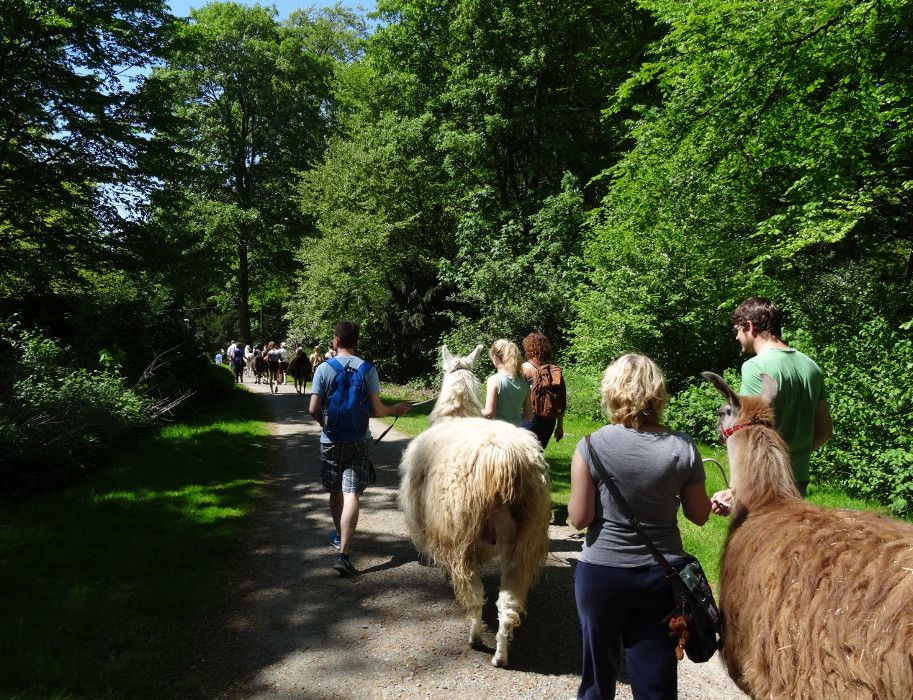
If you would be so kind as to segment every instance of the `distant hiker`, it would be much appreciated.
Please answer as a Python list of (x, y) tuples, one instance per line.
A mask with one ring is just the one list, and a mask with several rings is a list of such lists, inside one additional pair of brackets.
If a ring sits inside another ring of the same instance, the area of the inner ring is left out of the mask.
[(542, 333), (532, 332), (522, 341), (526, 359), (521, 368), (524, 377), (530, 385), (533, 417), (521, 424), (536, 434), (544, 450), (553, 434), (557, 443), (564, 436), (563, 419), (566, 408), (566, 388), (562, 371), (558, 365), (552, 363), (552, 351), (548, 339)]
[(217, 364), (221, 364), (224, 352), (221, 348), (220, 350), (218, 350), (214, 357), (214, 362)]
[(370, 416), (402, 416), (411, 407), (407, 402), (389, 406), (380, 401), (379, 375), (373, 365), (354, 354), (358, 338), (358, 326), (352, 321), (340, 321), (335, 328), (333, 346), (338, 355), (319, 366), (314, 376), (309, 411), (311, 415), (323, 427), (320, 442), (323, 487), (329, 492), (330, 512), (336, 529), (329, 534), (330, 545), (339, 550), (333, 568), (344, 577), (359, 573), (349, 560), (349, 549), (358, 521), (361, 494), (368, 484), (373, 470), (369, 455), (371, 436), (368, 426)]
[(325, 360), (322, 353), (320, 343), (314, 346), (312, 354), (309, 357), (311, 368), (311, 375), (313, 376), (316, 371), (318, 366)]
[(289, 354), (286, 342), (281, 342), (279, 347), (280, 369), (279, 379), (280, 383), (284, 385), (286, 382), (286, 376), (289, 364)]
[(274, 341), (269, 341), (266, 354), (267, 358), (267, 364), (269, 375), (269, 380), (271, 392), (278, 393), (279, 386), (280, 360), (280, 356), (279, 349)]
[(487, 379), (486, 402), (482, 412), (483, 417), (503, 420), (519, 426), (521, 422), (532, 418), (532, 408), (530, 400), (530, 387), (521, 375), (521, 365), (519, 355), (519, 349), (515, 343), (505, 339), (499, 339), (492, 344), (489, 355), (497, 371)]
[(244, 348), (239, 345), (235, 345), (231, 360), (236, 382), (243, 383), (243, 376), (245, 363), (244, 358)]

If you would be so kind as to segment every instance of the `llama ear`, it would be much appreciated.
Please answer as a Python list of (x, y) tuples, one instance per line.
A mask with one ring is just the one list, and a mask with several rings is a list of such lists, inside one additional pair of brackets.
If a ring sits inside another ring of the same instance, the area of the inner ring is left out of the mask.
[(484, 347), (482, 344), (478, 344), (471, 354), (467, 358), (467, 363), (471, 366), (474, 364), (478, 356)]
[(739, 397), (728, 385), (722, 377), (712, 372), (702, 372), (701, 376), (706, 380), (713, 384), (716, 389), (724, 396), (730, 405), (737, 409), (740, 405)]
[(452, 368), (453, 360), (453, 356), (445, 344), (442, 347), (442, 363), (444, 371), (448, 371)]
[(775, 379), (769, 375), (762, 373), (760, 377), (762, 384), (762, 389), (761, 396), (768, 404), (772, 406), (778, 393), (778, 386)]

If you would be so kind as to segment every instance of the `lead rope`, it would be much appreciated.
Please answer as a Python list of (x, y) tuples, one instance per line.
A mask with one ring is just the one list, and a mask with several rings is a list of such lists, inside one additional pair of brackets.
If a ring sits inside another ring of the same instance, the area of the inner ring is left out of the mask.
[(718, 468), (720, 472), (724, 482), (726, 488), (730, 488), (729, 482), (726, 474), (720, 462), (713, 458), (703, 458), (702, 461), (705, 464), (709, 462), (715, 464)]
[[(379, 437), (374, 440), (373, 444), (375, 445), (381, 441), (393, 428), (399, 416), (395, 416), (393, 422)], [(437, 399), (430, 399), (419, 403), (410, 404), (410, 410), (413, 408), (419, 407), (433, 403)]]

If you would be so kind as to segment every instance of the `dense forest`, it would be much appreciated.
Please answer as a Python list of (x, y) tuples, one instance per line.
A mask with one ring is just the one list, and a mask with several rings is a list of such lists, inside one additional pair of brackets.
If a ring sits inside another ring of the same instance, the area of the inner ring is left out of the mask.
[(643, 351), (660, 361), (675, 392), (669, 422), (706, 439), (716, 398), (695, 380), (699, 370), (737, 371), (740, 361), (727, 313), (747, 295), (769, 296), (786, 312), (786, 341), (809, 353), (824, 368), (836, 435), (814, 458), (815, 478), (879, 499), (899, 513), (913, 513), (913, 302), (913, 2), (905, 0), (748, 1), (380, 0), (370, 17), (343, 7), (301, 9), (281, 21), (273, 8), (216, 1), (177, 19), (160, 0), (8, 0), (0, 19), (0, 340), (10, 360), (0, 372), (0, 489), (22, 494), (92, 465), (104, 449), (168, 414), (182, 397), (224, 391), (226, 374), (212, 365), (211, 355), (230, 340), (327, 343), (335, 320), (349, 317), (362, 325), (361, 349), (389, 380), (430, 382), (441, 342), (459, 349), (540, 329), (551, 338), (569, 371), (594, 376), (621, 351)]

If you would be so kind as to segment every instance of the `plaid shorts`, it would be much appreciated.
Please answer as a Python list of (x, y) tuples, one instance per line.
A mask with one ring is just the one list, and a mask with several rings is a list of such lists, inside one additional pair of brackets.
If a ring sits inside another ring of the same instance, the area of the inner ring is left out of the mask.
[(369, 484), (370, 462), (369, 455), (370, 439), (357, 442), (351, 443), (321, 443), (320, 447), (322, 468), (321, 473), (323, 486), (330, 493), (342, 492), (361, 494)]

